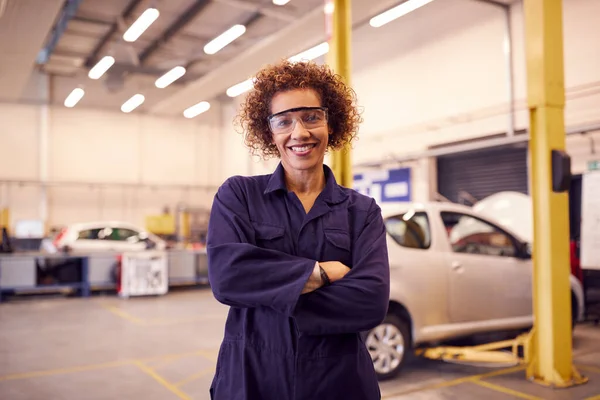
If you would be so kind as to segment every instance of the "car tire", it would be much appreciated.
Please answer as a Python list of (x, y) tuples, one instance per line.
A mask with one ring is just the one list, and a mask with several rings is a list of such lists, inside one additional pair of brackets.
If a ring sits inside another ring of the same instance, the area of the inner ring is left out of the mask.
[(369, 331), (365, 335), (365, 345), (371, 357), (378, 380), (386, 380), (397, 376), (406, 363), (410, 356), (412, 348), (409, 325), (406, 321), (393, 314), (388, 314), (381, 324)]

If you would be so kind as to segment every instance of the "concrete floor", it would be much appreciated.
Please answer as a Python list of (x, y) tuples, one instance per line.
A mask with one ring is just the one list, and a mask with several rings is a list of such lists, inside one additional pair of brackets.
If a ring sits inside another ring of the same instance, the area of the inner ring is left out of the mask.
[[(208, 390), (213, 374), (227, 309), (213, 299), (209, 289), (175, 291), (165, 297), (151, 298), (121, 299), (114, 297), (35, 299), (13, 300), (0, 306), (0, 399), (12, 400), (59, 399), (141, 399), (146, 400), (209, 399)], [(587, 324), (576, 327), (574, 352), (577, 366), (591, 380), (586, 384), (573, 388), (553, 391), (525, 381), (523, 368), (477, 368), (427, 360), (417, 360), (397, 379), (380, 383), (384, 399), (526, 399), (600, 399), (600, 327)]]

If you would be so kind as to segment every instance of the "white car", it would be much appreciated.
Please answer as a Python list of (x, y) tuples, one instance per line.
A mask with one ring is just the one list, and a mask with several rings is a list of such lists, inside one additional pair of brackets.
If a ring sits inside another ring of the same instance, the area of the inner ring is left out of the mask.
[(70, 250), (76, 252), (84, 252), (111, 251), (117, 252), (138, 251), (151, 249), (158, 250), (164, 250), (166, 247), (166, 242), (155, 235), (126, 222), (116, 221), (94, 221), (96, 222), (79, 223), (70, 225), (62, 230), (54, 239), (51, 244), (43, 244), (43, 246), (51, 251), (59, 251)]
[[(475, 334), (526, 329), (533, 325), (532, 284), (532, 265), (530, 245), (515, 233), (468, 207), (454, 203), (433, 203), (395, 205), (390, 208), (382, 208), (387, 232), (391, 279), (389, 312), (383, 323), (365, 334), (365, 343), (371, 355), (379, 379), (391, 378), (397, 374), (407, 359), (407, 353), (417, 346)], [(572, 309), (574, 320), (582, 320), (584, 311), (583, 285), (571, 274)]]

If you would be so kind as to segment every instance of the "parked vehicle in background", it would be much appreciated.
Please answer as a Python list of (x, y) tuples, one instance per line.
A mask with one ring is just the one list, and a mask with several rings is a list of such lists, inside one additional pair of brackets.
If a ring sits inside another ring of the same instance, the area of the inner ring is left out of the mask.
[[(395, 376), (407, 360), (407, 355), (414, 347), (477, 334), (527, 329), (533, 325), (531, 245), (516, 233), (493, 220), (475, 212), (472, 208), (451, 203), (412, 203), (382, 207), (387, 232), (391, 279), (390, 302), (388, 314), (383, 323), (365, 334), (365, 342), (373, 361), (378, 378), (383, 379)], [(580, 281), (572, 275), (570, 279), (574, 320), (582, 319), (584, 310), (583, 291)]]
[[(513, 192), (499, 192), (480, 201), (473, 206), (473, 210), (495, 220), (514, 231), (524, 240), (528, 242), (533, 242), (533, 213), (531, 197), (521, 193)], [(576, 277), (583, 286), (585, 307), (587, 313), (586, 317), (592, 316), (597, 319), (600, 315), (598, 309), (600, 305), (600, 268), (595, 269), (591, 266), (581, 264), (581, 239), (575, 231), (576, 235), (571, 232), (569, 245), (570, 253), (570, 266), (572, 275)], [(571, 223), (571, 228), (576, 224)]]
[(70, 225), (62, 229), (49, 244), (48, 240), (41, 246), (48, 251), (66, 251), (85, 252), (108, 251), (120, 252), (148, 250), (149, 249), (162, 250), (166, 249), (166, 242), (157, 236), (131, 224), (126, 222), (116, 221), (93, 221), (95, 222), (79, 223)]

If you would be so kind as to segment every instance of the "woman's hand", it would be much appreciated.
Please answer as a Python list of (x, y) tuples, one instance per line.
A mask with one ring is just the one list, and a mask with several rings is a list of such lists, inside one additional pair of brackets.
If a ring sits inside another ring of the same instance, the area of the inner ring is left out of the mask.
[(321, 278), (319, 265), (325, 271), (329, 278), (332, 283), (343, 278), (350, 270), (349, 268), (340, 262), (334, 261), (327, 262), (320, 262), (316, 264), (312, 274), (311, 274), (302, 291), (301, 294), (309, 293), (323, 286), (324, 283)]
[(336, 261), (329, 261), (327, 262), (319, 262), (320, 266), (324, 269), (332, 283), (341, 279), (351, 270), (347, 266), (340, 262)]

